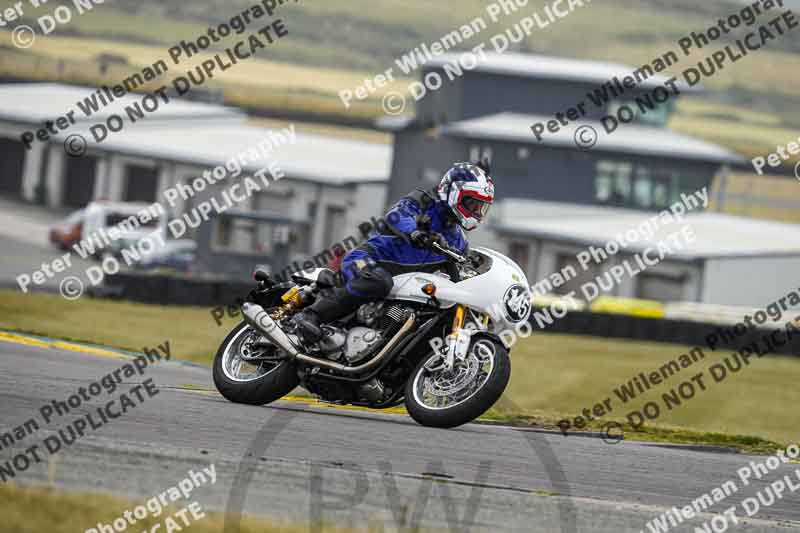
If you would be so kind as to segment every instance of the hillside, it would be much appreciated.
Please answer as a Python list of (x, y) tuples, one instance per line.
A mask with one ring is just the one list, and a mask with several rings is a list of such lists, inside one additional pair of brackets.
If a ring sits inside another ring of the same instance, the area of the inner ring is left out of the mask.
[[(432, 3), (419, 0), (344, 0), (334, 3), (301, 2), (280, 8), (290, 34), (289, 38), (263, 51), (258, 60), (249, 60), (215, 78), (209, 87), (223, 91), (226, 101), (254, 108), (295, 110), (321, 117), (345, 117), (361, 121), (380, 115), (380, 99), (387, 89), (403, 87), (410, 80), (401, 80), (376, 92), (369, 100), (346, 113), (336, 95), (339, 90), (352, 87), (393, 65), (396, 58), (421, 43), (430, 43), (478, 16), (490, 23), (483, 0), (459, 0), (455, 3)], [(38, 35), (34, 46), (24, 51), (10, 46), (10, 31), (0, 31), (0, 76), (61, 80), (77, 83), (116, 83), (134, 70), (165, 56), (167, 48), (205, 33), (207, 26), (227, 20), (252, 4), (245, 1), (196, 0), (190, 3), (171, 0), (121, 0), (103, 3), (45, 37)], [(800, 121), (800, 30), (790, 33), (704, 82), (711, 92), (699, 100), (683, 101), (672, 127), (757, 155), (796, 136)], [(612, 0), (595, 2), (533, 35), (519, 45), (519, 50), (552, 55), (619, 62), (639, 66), (676, 47), (676, 41), (691, 31), (701, 31), (739, 8), (721, 1)], [(467, 48), (485, 41), (536, 9), (531, 7), (504, 16), (461, 46)], [(24, 22), (38, 29), (35, 18), (52, 11), (57, 4), (52, 0), (37, 10), (26, 4)], [(676, 73), (702, 59), (717, 47), (709, 47), (675, 65)], [(101, 66), (101, 55), (112, 54), (113, 58)], [(729, 132), (738, 130), (750, 134), (744, 139)], [(219, 45), (237, 41), (231, 36)], [(199, 55), (196, 62), (211, 56)]]

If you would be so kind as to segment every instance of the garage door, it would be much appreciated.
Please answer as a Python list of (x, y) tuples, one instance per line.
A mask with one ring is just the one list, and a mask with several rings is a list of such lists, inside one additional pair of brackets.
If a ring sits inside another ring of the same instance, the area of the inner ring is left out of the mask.
[(20, 142), (8, 139), (0, 139), (0, 194), (9, 194), (17, 196), (21, 196), (22, 192), (22, 184), (24, 167), (25, 153), (24, 145)]
[(66, 158), (66, 176), (63, 193), (63, 205), (74, 207), (83, 207), (89, 203), (93, 198), (97, 167), (97, 158), (88, 156), (77, 158)]
[(124, 200), (131, 202), (154, 202), (156, 198), (158, 179), (158, 169), (129, 165), (126, 170), (126, 188)]

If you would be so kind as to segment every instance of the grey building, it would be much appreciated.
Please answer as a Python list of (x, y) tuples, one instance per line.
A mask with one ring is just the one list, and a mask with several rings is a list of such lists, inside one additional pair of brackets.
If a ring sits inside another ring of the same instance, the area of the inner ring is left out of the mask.
[[(381, 118), (379, 126), (395, 134), (395, 149), (387, 198), (390, 203), (414, 188), (432, 186), (452, 162), (488, 156), (492, 159), (498, 199), (519, 198), (656, 210), (670, 204), (683, 192), (709, 185), (718, 171), (743, 159), (718, 146), (670, 131), (664, 127), (675, 105), (676, 95), (637, 114), (632, 123), (620, 125), (618, 129), (607, 135), (599, 119), (609, 114), (616, 116), (622, 106), (639, 109), (636, 99), (645, 100), (666, 84), (669, 78), (623, 65), (509, 53), (488, 55), (478, 66), (449, 81), (443, 66), (458, 56), (446, 53), (421, 68), (420, 78), (435, 70), (446, 80), (441, 89), (429, 92), (418, 102), (415, 116)], [(537, 122), (545, 122), (583, 102), (586, 115), (553, 133), (545, 132), (539, 142), (530, 128)], [(580, 149), (575, 143), (575, 128), (589, 125), (597, 132), (598, 141), (591, 149)], [(625, 76), (638, 81), (633, 88), (624, 88)], [(589, 94), (598, 99), (598, 91), (604, 92), (601, 105), (593, 104)], [(694, 91), (678, 85), (681, 93)]]
[[(631, 241), (617, 253), (606, 258), (599, 251), (627, 232), (644, 224), (654, 214), (637, 210), (534, 201), (509, 200), (500, 203), (494, 211), (490, 224), (477, 239), (508, 254), (526, 271), (529, 280), (538, 293), (565, 294), (575, 290), (578, 299), (584, 299), (583, 285), (594, 283), (600, 295), (670, 302), (685, 302), (763, 308), (796, 286), (796, 273), (800, 267), (800, 225), (752, 219), (711, 212), (692, 212), (680, 221), (660, 225), (651, 237), (643, 236)], [(634, 257), (647, 249), (657, 247), (658, 243), (668, 243), (673, 252), (654, 265), (639, 265)], [(626, 261), (634, 268), (626, 270), (619, 282), (609, 283), (608, 273), (617, 265), (624, 265)], [(680, 238), (677, 247), (668, 237), (685, 229), (691, 230), (692, 240)], [(577, 255), (593, 251), (592, 260), (581, 263)], [(559, 273), (564, 284), (553, 281)], [(597, 283), (598, 276), (604, 278), (604, 283)]]

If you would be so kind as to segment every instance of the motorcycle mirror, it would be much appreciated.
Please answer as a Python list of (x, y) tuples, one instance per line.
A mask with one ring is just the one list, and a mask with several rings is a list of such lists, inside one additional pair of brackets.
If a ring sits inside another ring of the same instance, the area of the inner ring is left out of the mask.
[(253, 277), (256, 281), (261, 282), (267, 282), (270, 278), (270, 274), (268, 269), (261, 265), (259, 265), (254, 269), (253, 273)]

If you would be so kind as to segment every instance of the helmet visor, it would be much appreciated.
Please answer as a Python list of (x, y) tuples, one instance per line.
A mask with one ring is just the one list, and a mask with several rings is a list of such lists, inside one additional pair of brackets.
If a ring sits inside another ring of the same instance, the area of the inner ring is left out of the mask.
[(464, 196), (461, 203), (464, 209), (469, 212), (472, 216), (478, 220), (483, 220), (489, 213), (491, 206), (491, 202), (480, 199), (474, 196)]

